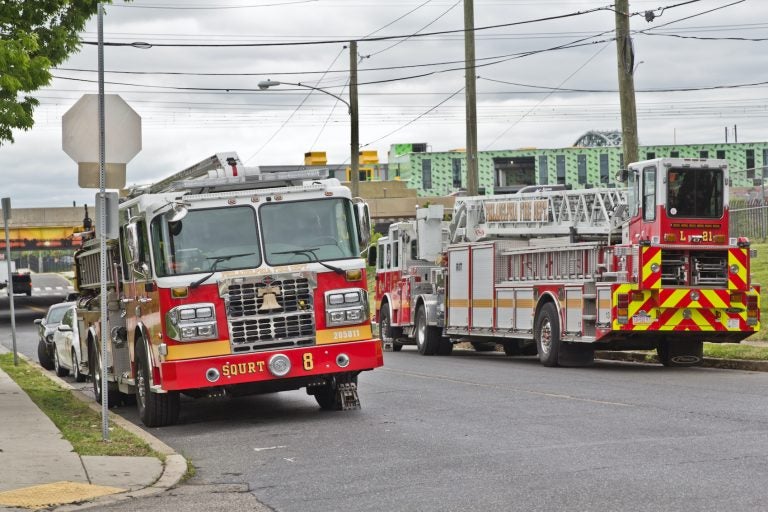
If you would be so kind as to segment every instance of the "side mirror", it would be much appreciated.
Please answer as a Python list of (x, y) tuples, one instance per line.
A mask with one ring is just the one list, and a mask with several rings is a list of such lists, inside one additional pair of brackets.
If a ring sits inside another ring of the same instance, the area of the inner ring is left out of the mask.
[(134, 222), (130, 222), (124, 227), (125, 242), (129, 260), (127, 263), (132, 266), (137, 264), (140, 260), (140, 246), (138, 228), (137, 224)]
[(372, 267), (376, 267), (377, 257), (377, 246), (375, 245), (371, 245), (368, 247), (367, 260), (367, 265)]
[(42, 319), (35, 319), (34, 322), (34, 324), (39, 325), (42, 323)]
[(359, 245), (361, 247), (366, 247), (370, 243), (371, 235), (371, 222), (368, 204), (360, 200), (360, 201), (354, 203), (355, 209), (355, 215), (358, 229)]
[(183, 219), (187, 214), (189, 210), (188, 209), (187, 204), (182, 201), (175, 201), (172, 207), (169, 211), (164, 214), (164, 216), (169, 223), (173, 222), (177, 222)]
[(72, 327), (68, 325), (64, 324), (60, 324), (57, 326), (57, 330), (61, 332), (70, 332), (72, 331)]

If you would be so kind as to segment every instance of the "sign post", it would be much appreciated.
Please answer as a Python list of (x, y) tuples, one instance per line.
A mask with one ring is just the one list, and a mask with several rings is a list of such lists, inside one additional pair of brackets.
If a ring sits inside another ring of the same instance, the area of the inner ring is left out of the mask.
[(9, 224), (11, 213), (11, 202), (10, 198), (2, 198), (2, 207), (4, 224), (6, 257), (8, 282), (6, 286), (8, 291), (10, 310), (13, 354), (14, 358), (14, 365), (18, 367), (18, 360), (16, 334), (13, 283), (11, 257), (9, 229)]
[[(118, 95), (104, 95), (104, 85), (103, 3), (98, 4), (97, 24), (98, 38), (98, 95), (84, 95), (62, 117), (62, 147), (67, 154), (78, 163), (78, 181), (81, 188), (98, 188), (97, 201), (97, 224), (104, 228), (107, 224), (107, 210), (108, 198), (105, 188), (123, 188), (125, 184), (126, 164), (141, 150), (141, 120), (137, 113)], [(102, 228), (98, 234), (100, 245), (100, 303), (101, 375), (102, 435), (104, 442), (109, 440), (108, 413), (108, 335), (110, 331), (107, 298), (107, 230)]]

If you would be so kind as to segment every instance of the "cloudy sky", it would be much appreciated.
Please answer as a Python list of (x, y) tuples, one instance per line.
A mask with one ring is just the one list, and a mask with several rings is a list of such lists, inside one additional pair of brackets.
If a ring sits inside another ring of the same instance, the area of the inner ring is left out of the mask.
[[(143, 119), (143, 149), (128, 165), (128, 184), (151, 182), (221, 151), (236, 151), (248, 165), (301, 164), (306, 151), (326, 151), (331, 163), (349, 162), (349, 117), (345, 105), (330, 96), (289, 85), (259, 91), (257, 83), (267, 79), (312, 85), (348, 99), (349, 54), (344, 41), (358, 40), (360, 133), (361, 148), (377, 150), (383, 162), (391, 143), (426, 142), (435, 152), (464, 147), (463, 3), (455, 0), (136, 0), (107, 6), (104, 29), (106, 43), (151, 43), (150, 49), (110, 45), (105, 50), (106, 92), (120, 94)], [(596, 0), (475, 0), (478, 132), (479, 150), (570, 146), (584, 131), (620, 129), (613, 12), (609, 3)], [(768, 3), (763, 0), (629, 0), (636, 58), (635, 78), (640, 144), (724, 142), (726, 127), (738, 127), (738, 142), (766, 141), (768, 65)], [(56, 71), (52, 85), (35, 93), (40, 101), (33, 130), (14, 133), (16, 143), (0, 146), (1, 195), (11, 197), (14, 207), (64, 206), (93, 202), (94, 190), (77, 188), (77, 165), (61, 150), (61, 117), (84, 93), (97, 93), (97, 48), (87, 44)], [(81, 37), (86, 42), (97, 41), (95, 16)]]

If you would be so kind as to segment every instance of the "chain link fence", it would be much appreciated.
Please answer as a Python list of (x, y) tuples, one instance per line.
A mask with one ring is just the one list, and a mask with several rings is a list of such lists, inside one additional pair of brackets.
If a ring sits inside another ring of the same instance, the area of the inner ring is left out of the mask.
[(747, 237), (751, 240), (760, 240), (765, 242), (768, 232), (768, 204), (763, 200), (758, 199), (750, 201), (740, 200), (735, 200), (730, 202), (730, 230), (731, 236), (743, 236)]

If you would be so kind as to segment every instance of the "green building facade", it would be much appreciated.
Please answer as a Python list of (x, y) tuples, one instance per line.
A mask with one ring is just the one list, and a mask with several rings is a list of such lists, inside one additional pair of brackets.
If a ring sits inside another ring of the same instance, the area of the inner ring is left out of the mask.
[[(622, 151), (620, 146), (602, 146), (598, 147), (572, 147), (553, 149), (525, 148), (511, 150), (478, 152), (479, 188), (487, 193), (510, 192), (526, 185), (545, 184), (566, 184), (575, 189), (588, 187), (609, 186), (614, 183), (617, 172), (624, 167)], [(415, 144), (396, 144), (391, 146), (388, 157), (388, 179), (406, 180), (408, 188), (416, 189), (419, 196), (447, 195), (466, 188), (466, 156), (463, 150), (430, 153), (427, 143)], [(643, 160), (664, 157), (697, 158), (721, 158), (728, 160), (733, 187), (750, 187), (760, 184), (759, 180), (768, 176), (768, 142), (750, 143), (734, 143), (645, 146), (639, 147), (639, 158)]]

